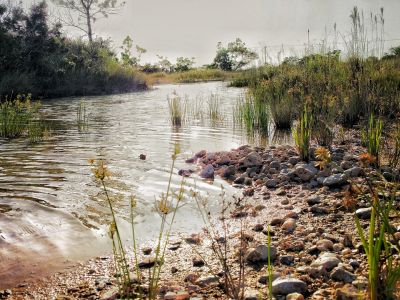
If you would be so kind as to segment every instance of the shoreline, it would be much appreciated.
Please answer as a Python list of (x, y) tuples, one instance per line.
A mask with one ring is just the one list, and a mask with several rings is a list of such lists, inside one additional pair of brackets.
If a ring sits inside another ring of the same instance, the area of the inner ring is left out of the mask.
[[(245, 299), (256, 299), (262, 293), (264, 299), (268, 289), (268, 267), (263, 250), (267, 244), (268, 230), (271, 237), (271, 249), (274, 248), (273, 275), (274, 280), (273, 289), (276, 299), (355, 299), (365, 293), (368, 283), (368, 267), (355, 226), (354, 213), (356, 209), (364, 227), (368, 225), (368, 204), (359, 202), (356, 208), (350, 210), (344, 203), (346, 193), (349, 189), (349, 180), (362, 183), (363, 173), (357, 158), (364, 151), (354, 137), (344, 145), (335, 145), (332, 151), (333, 160), (341, 169), (335, 173), (325, 174), (310, 165), (302, 165), (293, 146), (273, 146), (266, 149), (258, 147), (243, 146), (235, 150), (212, 153), (200, 152), (191, 161), (202, 167), (201, 177), (211, 177), (215, 174), (227, 179), (243, 191), (243, 198), (237, 199), (231, 209), (229, 219), (229, 233), (225, 238), (229, 250), (229, 263), (231, 268), (237, 268), (237, 250), (243, 246), (245, 251), (245, 262), (246, 282)], [(166, 260), (161, 273), (160, 293), (164, 299), (188, 299), (192, 297), (199, 299), (228, 299), (223, 292), (223, 271), (210, 246), (213, 242), (206, 230), (191, 236), (175, 236), (170, 244), (176, 245), (166, 252)], [(29, 284), (12, 289), (12, 295), (5, 299), (46, 299), (50, 294), (53, 299), (115, 299), (119, 293), (115, 285), (112, 258), (105, 256), (96, 258), (67, 270)], [(152, 245), (141, 245), (140, 255), (146, 261), (151, 260)], [(212, 176), (204, 172), (210, 165), (214, 167)], [(142, 249), (150, 250), (150, 255), (144, 255)], [(318, 178), (326, 175), (322, 184)], [(292, 298), (285, 298), (287, 294), (294, 294)], [(339, 174), (347, 174), (345, 180)]]

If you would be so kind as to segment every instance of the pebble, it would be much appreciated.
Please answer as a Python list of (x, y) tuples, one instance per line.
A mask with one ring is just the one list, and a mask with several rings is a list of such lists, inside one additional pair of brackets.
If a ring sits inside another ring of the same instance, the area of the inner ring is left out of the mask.
[(357, 209), (355, 213), (356, 213), (357, 217), (361, 219), (370, 219), (372, 210), (372, 207), (367, 207), (369, 208), (363, 208)]
[(352, 283), (355, 279), (356, 281), (356, 276), (352, 273), (348, 271), (342, 266), (337, 266), (339, 267), (334, 268), (331, 273), (330, 278), (336, 281), (341, 281), (347, 283)]
[(302, 294), (306, 292), (307, 290), (307, 285), (304, 281), (294, 278), (289, 277), (287, 278), (279, 278), (273, 281), (272, 286), (272, 293), (275, 295), (287, 295), (293, 293), (298, 293)]
[(263, 244), (259, 245), (255, 248), (250, 248), (247, 252), (246, 257), (246, 261), (250, 263), (268, 262), (268, 255), (270, 252), (270, 257), (271, 261), (275, 260), (277, 255), (277, 251), (276, 247), (272, 246), (271, 246), (269, 250), (267, 245)]
[(319, 251), (323, 252), (324, 251), (328, 251), (333, 250), (333, 245), (334, 245), (332, 241), (327, 239), (322, 239), (317, 242), (316, 245)]
[(283, 223), (281, 227), (283, 231), (287, 233), (291, 233), (295, 230), (296, 226), (296, 221), (295, 219), (289, 218)]
[(329, 271), (333, 269), (335, 267), (340, 263), (340, 260), (335, 253), (326, 252), (321, 254), (320, 255), (311, 265), (311, 267), (315, 267), (325, 269), (323, 270)]
[(303, 295), (299, 293), (290, 293), (292, 294), (288, 294), (286, 297), (286, 300), (303, 300), (305, 299)]

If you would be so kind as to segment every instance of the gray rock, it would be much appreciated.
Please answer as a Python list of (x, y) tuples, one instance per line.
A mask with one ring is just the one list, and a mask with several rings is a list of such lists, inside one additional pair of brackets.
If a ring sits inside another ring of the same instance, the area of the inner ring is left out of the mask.
[(350, 161), (346, 160), (345, 160), (341, 162), (340, 166), (343, 170), (347, 170), (351, 168), (352, 167), (352, 163)]
[(362, 172), (362, 168), (361, 168), (357, 166), (353, 167), (349, 169), (348, 169), (343, 173), (347, 175), (345, 176), (352, 177), (358, 177)]
[(301, 165), (296, 165), (296, 167), (294, 171), (295, 175), (300, 178), (303, 182), (305, 182), (309, 181), (314, 178), (314, 177), (318, 172), (318, 170), (311, 164), (299, 164)]
[(244, 293), (244, 300), (258, 300), (260, 292), (257, 290), (249, 288), (245, 288)]
[(291, 265), (294, 263), (294, 258), (295, 260), (294, 256), (290, 255), (283, 255), (285, 256), (280, 256), (279, 260), (281, 264), (290, 266)]
[(275, 160), (276, 161), (272, 161), (269, 165), (269, 168), (273, 168), (279, 170), (280, 170), (280, 162)]
[(272, 282), (272, 293), (275, 295), (287, 295), (293, 293), (305, 293), (307, 290), (307, 284), (304, 282), (298, 279), (288, 277), (290, 278), (279, 278)]
[(333, 269), (335, 267), (341, 262), (339, 258), (338, 258), (336, 254), (328, 252), (327, 252), (320, 254), (320, 255), (311, 265), (311, 267), (321, 268), (327, 271), (329, 271)]
[(210, 164), (206, 166), (202, 169), (202, 170), (200, 174), (201, 177), (207, 179), (213, 179), (214, 177), (214, 169), (212, 165)]
[(348, 271), (341, 266), (339, 266), (332, 270), (330, 277), (332, 277), (330, 278), (336, 281), (341, 281), (347, 283), (352, 283), (355, 279), (356, 281), (356, 276), (352, 273)]
[(241, 163), (243, 167), (247, 167), (260, 166), (262, 165), (263, 161), (262, 157), (256, 152), (254, 151), (250, 153), (245, 157), (240, 160), (240, 164)]
[(224, 169), (222, 173), (222, 177), (229, 179), (230, 178), (235, 175), (236, 171), (236, 167), (234, 166), (228, 166), (228, 167)]
[(331, 187), (339, 186), (343, 185), (347, 183), (347, 177), (346, 175), (342, 173), (338, 173), (330, 176), (324, 179), (323, 184), (324, 186)]
[(370, 219), (372, 210), (372, 207), (367, 207), (369, 208), (361, 208), (356, 210), (356, 214), (358, 218), (363, 219)]
[(312, 206), (316, 204), (319, 204), (321, 202), (321, 198), (318, 196), (311, 196), (313, 197), (309, 197), (307, 200), (308, 205)]
[(298, 156), (293, 156), (289, 158), (288, 162), (293, 165), (296, 165), (299, 161), (300, 163), (300, 157)]
[(276, 188), (277, 184), (276, 180), (272, 179), (270, 179), (266, 181), (265, 186), (269, 188)]
[[(250, 263), (268, 262), (268, 250), (269, 250), (267, 245), (263, 244), (259, 245), (255, 248), (250, 248), (247, 252), (246, 257), (246, 261)], [(275, 260), (277, 255), (277, 251), (276, 247), (272, 246), (270, 248), (270, 259), (271, 261)]]
[(203, 276), (199, 278), (195, 281), (195, 284), (200, 285), (198, 286), (204, 287), (214, 283), (218, 283), (219, 281), (219, 277), (212, 275), (208, 276)]

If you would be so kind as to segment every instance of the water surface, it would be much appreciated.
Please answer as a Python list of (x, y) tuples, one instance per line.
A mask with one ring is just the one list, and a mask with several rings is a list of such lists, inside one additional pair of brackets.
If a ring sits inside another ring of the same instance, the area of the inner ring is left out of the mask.
[[(154, 210), (154, 198), (166, 189), (171, 163), (171, 155), (176, 144), (180, 145), (181, 151), (174, 170), (175, 174), (181, 168), (196, 168), (184, 163), (185, 159), (204, 148), (210, 151), (230, 150), (246, 143), (260, 143), (260, 140), (249, 139), (240, 127), (233, 126), (232, 111), (238, 98), (243, 96), (243, 89), (229, 88), (222, 82), (181, 85), (161, 85), (150, 91), (119, 95), (81, 98), (69, 98), (47, 101), (42, 104), (47, 118), (53, 121), (55, 130), (49, 139), (37, 144), (29, 144), (26, 140), (0, 141), (0, 288), (11, 286), (26, 279), (42, 275), (51, 270), (64, 267), (70, 262), (74, 262), (110, 252), (107, 234), (109, 220), (109, 209), (98, 183), (93, 178), (88, 161), (91, 157), (106, 159), (115, 176), (108, 182), (123, 232), (128, 232), (129, 224), (126, 220), (129, 212), (127, 198), (134, 193), (138, 200), (137, 231), (141, 241), (152, 239), (158, 229), (159, 217)], [(206, 113), (192, 118), (180, 127), (170, 125), (167, 98), (174, 92), (183, 97), (187, 97), (188, 107), (192, 108), (202, 100), (205, 108), (210, 94), (218, 95), (222, 119), (216, 122), (209, 120)], [(188, 201), (179, 212), (176, 225), (180, 232), (192, 232), (200, 229), (202, 225), (194, 202)], [(236, 191), (218, 178), (212, 183), (206, 182), (195, 176), (197, 189), (211, 193), (211, 206), (217, 209), (220, 186), (224, 185), (230, 195)], [(84, 99), (89, 122), (86, 129), (76, 125), (76, 110)], [(174, 174), (172, 188), (177, 189), (182, 178)], [(139, 154), (146, 154), (147, 160), (139, 160)]]

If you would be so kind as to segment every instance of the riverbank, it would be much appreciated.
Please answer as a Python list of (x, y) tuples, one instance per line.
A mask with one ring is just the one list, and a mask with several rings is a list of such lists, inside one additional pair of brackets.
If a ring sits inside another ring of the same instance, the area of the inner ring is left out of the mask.
[[(233, 200), (226, 216), (226, 226), (222, 225), (221, 218), (213, 219), (214, 229), (208, 227), (202, 232), (195, 232), (191, 235), (181, 235), (176, 232), (168, 248), (161, 276), (160, 297), (166, 299), (188, 299), (197, 297), (201, 299), (227, 299), (224, 278), (227, 270), (221, 267), (212, 246), (227, 245), (228, 270), (235, 275), (240, 267), (240, 258), (244, 260), (245, 288), (245, 299), (267, 298), (269, 273), (273, 273), (272, 291), (275, 299), (365, 299), (368, 286), (368, 263), (355, 224), (355, 213), (359, 218), (363, 228), (367, 228), (371, 211), (369, 202), (351, 198), (352, 189), (358, 184), (363, 184), (370, 169), (359, 156), (366, 151), (360, 144), (357, 133), (352, 131), (346, 137), (346, 144), (334, 143), (331, 152), (333, 167), (320, 170), (315, 167), (317, 160), (313, 154), (309, 164), (302, 163), (295, 148), (291, 146), (272, 146), (267, 148), (244, 146), (231, 151), (217, 152), (202, 151), (187, 162), (196, 163), (187, 167), (197, 170), (202, 177), (221, 176), (243, 191), (243, 196)], [(104, 255), (64, 272), (31, 284), (23, 283), (12, 291), (8, 299), (46, 299), (50, 298), (67, 299), (116, 299), (118, 293), (115, 281), (112, 258)], [(141, 246), (141, 265), (144, 269), (143, 273), (146, 277), (145, 269), (155, 263), (152, 254), (155, 245), (147, 244)], [(268, 236), (272, 237), (270, 246), (272, 272), (268, 272)], [(395, 178), (399, 170), (386, 170), (385, 176)], [(390, 223), (399, 229), (400, 219), (394, 216)], [(218, 231), (216, 235), (210, 235), (210, 229)], [(182, 170), (182, 174), (190, 175)], [(397, 202), (400, 196), (397, 192)]]

